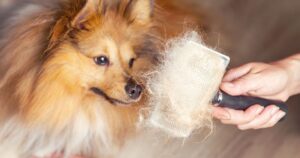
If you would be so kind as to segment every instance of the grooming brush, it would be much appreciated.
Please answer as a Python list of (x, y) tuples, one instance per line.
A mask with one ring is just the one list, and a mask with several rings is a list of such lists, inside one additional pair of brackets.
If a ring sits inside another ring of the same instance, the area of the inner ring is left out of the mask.
[(244, 110), (255, 104), (259, 104), (265, 107), (271, 105), (276, 105), (283, 111), (287, 113), (287, 107), (284, 102), (264, 99), (262, 98), (246, 96), (232, 96), (219, 90), (219, 86), (222, 80), (223, 76), (230, 61), (230, 58), (207, 47), (203, 43), (197, 33), (193, 32), (186, 34), (184, 37), (170, 41), (161, 65), (158, 66), (153, 76), (148, 81), (151, 94), (150, 105), (151, 109), (148, 119), (149, 124), (154, 127), (159, 128), (168, 133), (169, 135), (177, 137), (188, 137), (192, 132), (192, 131), (201, 127), (211, 125), (212, 120), (211, 113), (211, 108), (212, 106), (226, 107), (238, 110)]

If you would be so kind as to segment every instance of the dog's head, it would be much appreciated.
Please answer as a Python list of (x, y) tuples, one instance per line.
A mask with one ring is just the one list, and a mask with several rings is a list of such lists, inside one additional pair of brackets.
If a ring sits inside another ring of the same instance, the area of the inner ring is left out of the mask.
[(152, 0), (72, 0), (57, 15), (58, 19), (55, 25), (53, 26), (48, 49), (44, 55), (44, 61), (37, 81), (37, 85), (33, 93), (28, 115), (32, 118), (36, 117), (42, 117), (46, 119), (46, 116), (41, 116), (40, 111), (50, 111), (52, 116), (58, 115), (57, 122), (63, 122), (62, 120), (73, 114), (78, 109), (83, 109), (91, 113), (95, 113), (94, 106), (98, 108), (106, 107), (106, 113), (109, 113), (107, 108), (109, 108), (123, 106), (129, 106), (139, 101), (143, 92), (143, 87), (137, 76), (144, 67), (154, 56), (152, 55), (155, 47), (153, 42), (152, 25), (151, 19), (152, 15)]
[(112, 104), (121, 104), (125, 105), (139, 100), (142, 92), (142, 86), (136, 80), (134, 74), (136, 63), (140, 57), (141, 51), (152, 51), (148, 49), (150, 42), (149, 30), (151, 26), (151, 15), (152, 5), (150, 0), (113, 1), (97, 0), (88, 0), (81, 6), (78, 4), (79, 9), (77, 14), (72, 13), (66, 16), (70, 19), (66, 41), (61, 47), (68, 50), (62, 55), (65, 60), (71, 59), (69, 63), (74, 70), (74, 80), (80, 80), (78, 85), (87, 90), (105, 99)]
[[(136, 64), (140, 57), (140, 54), (147, 53), (141, 51), (149, 51), (150, 40), (149, 31), (151, 25), (152, 5), (150, 0), (111, 1), (105, 0), (87, 0), (82, 6), (78, 13), (69, 15), (69, 29), (67, 33), (67, 37), (65, 43), (61, 45), (62, 51), (66, 48), (66, 52), (62, 52), (63, 62), (68, 62), (71, 68), (70, 73), (74, 72), (74, 80), (79, 80), (77, 85), (88, 91), (90, 91), (102, 98), (113, 104), (125, 105), (139, 100), (142, 92), (142, 86), (138, 82), (134, 76)], [(58, 53), (53, 56), (61, 55)], [(57, 60), (55, 58), (49, 60)]]

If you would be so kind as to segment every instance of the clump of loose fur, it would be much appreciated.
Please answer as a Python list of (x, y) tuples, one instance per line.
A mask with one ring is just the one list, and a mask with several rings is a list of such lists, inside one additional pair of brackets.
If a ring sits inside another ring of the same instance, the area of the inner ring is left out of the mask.
[(175, 39), (169, 42), (161, 65), (157, 67), (153, 74), (148, 81), (148, 84), (151, 96), (150, 105), (150, 114), (148, 120), (150, 125), (161, 129), (172, 136), (185, 137), (189, 136), (193, 130), (203, 127), (212, 127), (212, 121), (210, 104), (211, 100), (216, 93), (226, 67), (228, 63), (224, 63), (217, 54), (209, 52), (213, 50), (208, 48), (203, 44), (201, 39), (196, 32), (190, 32), (181, 38)]

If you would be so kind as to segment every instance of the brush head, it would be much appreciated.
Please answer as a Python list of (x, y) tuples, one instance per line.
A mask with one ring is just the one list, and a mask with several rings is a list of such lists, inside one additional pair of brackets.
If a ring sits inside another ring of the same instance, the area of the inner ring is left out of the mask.
[(161, 129), (166, 132), (171, 136), (180, 137), (188, 137), (192, 132), (194, 130), (205, 126), (212, 127), (211, 106), (211, 101), (218, 89), (226, 68), (229, 63), (229, 57), (219, 53), (205, 46), (196, 32), (186, 33), (184, 37), (172, 40), (168, 43), (162, 63), (154, 72), (152, 77), (148, 81), (149, 90), (151, 95), (150, 100), (150, 112), (147, 121), (150, 126)]

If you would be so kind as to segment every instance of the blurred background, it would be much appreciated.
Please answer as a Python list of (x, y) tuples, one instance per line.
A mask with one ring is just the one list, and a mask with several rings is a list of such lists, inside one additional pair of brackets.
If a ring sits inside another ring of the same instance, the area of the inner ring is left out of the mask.
[[(196, 0), (158, 0), (157, 6), (166, 19), (162, 25), (166, 25), (164, 32), (166, 37), (173, 36), (188, 30), (193, 29), (202, 33), (203, 38), (207, 44), (230, 56), (232, 60), (231, 67), (232, 67), (252, 61), (259, 61), (268, 62), (280, 59), (289, 55), (300, 52), (300, 0)], [(295, 96), (288, 101), (290, 112), (287, 119), (273, 128), (260, 130), (240, 131), (234, 127), (221, 125), (216, 121), (215, 128), (213, 132), (209, 137), (205, 138), (206, 134), (196, 133), (191, 138), (183, 140), (167, 138), (161, 135), (152, 133), (145, 134), (136, 139), (129, 142), (119, 157), (138, 158), (138, 157), (149, 158), (259, 158), (300, 158), (300, 147), (300, 96)], [(8, 18), (11, 12), (30, 0), (0, 0), (0, 24)]]

